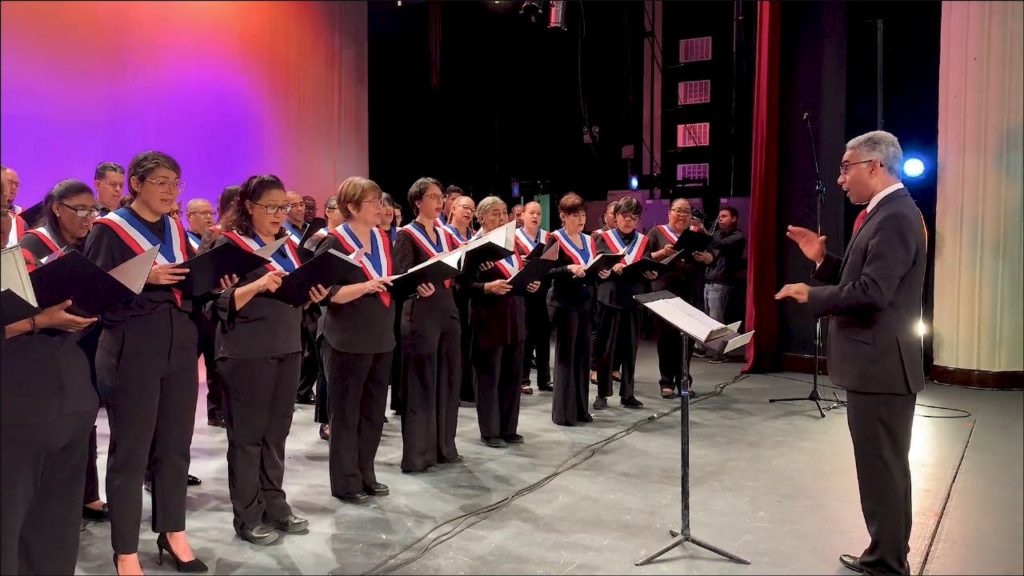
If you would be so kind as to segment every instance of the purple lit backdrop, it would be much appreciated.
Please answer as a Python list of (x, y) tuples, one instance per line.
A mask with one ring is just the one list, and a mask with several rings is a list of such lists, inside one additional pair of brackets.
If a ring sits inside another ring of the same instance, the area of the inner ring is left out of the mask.
[(215, 199), (225, 185), (238, 183), (253, 173), (276, 173), (290, 189), (324, 200), (346, 176), (367, 174), (366, 5), (359, 2), (170, 2), (3, 2), (0, 17), (0, 70), (0, 161), (18, 171), (22, 185), (15, 203), (27, 207), (40, 200), (51, 186), (63, 178), (77, 178), (91, 184), (95, 164), (109, 159), (126, 167), (135, 153), (156, 148), (172, 155), (182, 164), (183, 203), (194, 196)]

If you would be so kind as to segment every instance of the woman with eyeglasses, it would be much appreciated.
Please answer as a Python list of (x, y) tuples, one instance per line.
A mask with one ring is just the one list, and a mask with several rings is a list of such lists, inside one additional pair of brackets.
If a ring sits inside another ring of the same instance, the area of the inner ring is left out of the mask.
[(196, 366), (197, 330), (190, 315), (194, 303), (173, 286), (184, 278), (187, 270), (179, 265), (195, 255), (180, 221), (168, 217), (183, 186), (178, 162), (163, 152), (147, 151), (134, 156), (128, 170), (129, 205), (96, 220), (83, 253), (104, 270), (110, 270), (156, 245), (160, 251), (142, 293), (114, 307), (103, 316), (103, 328), (96, 356), (97, 380), (107, 408), (111, 433), (106, 480), (115, 568), (119, 574), (142, 574), (138, 553), (139, 527), (141, 522), (143, 478), (149, 463), (152, 471), (152, 530), (158, 533), (157, 548), (170, 554), (179, 571), (199, 572), (208, 570), (205, 564), (195, 557), (185, 534), (185, 503), (191, 443), (198, 389), (198, 374)]
[(597, 345), (601, 348), (595, 352), (598, 376), (598, 394), (593, 406), (596, 411), (607, 408), (607, 399), (613, 391), (612, 376), (612, 357), (621, 366), (620, 401), (623, 407), (637, 409), (644, 405), (635, 398), (634, 389), (635, 364), (640, 337), (642, 308), (633, 296), (650, 292), (650, 281), (656, 278), (657, 274), (651, 271), (644, 272), (642, 276), (624, 275), (625, 266), (632, 264), (650, 255), (649, 240), (636, 229), (642, 215), (642, 205), (634, 197), (624, 197), (617, 202), (614, 209), (614, 226), (599, 235), (596, 244), (599, 253), (617, 253), (625, 251), (622, 261), (613, 266), (609, 280), (598, 285), (599, 319)]
[[(683, 375), (683, 356), (692, 357), (694, 349), (694, 339), (688, 339), (689, 346), (683, 351), (682, 337), (677, 328), (659, 317), (655, 320), (659, 330), (657, 345), (660, 377), (659, 382), (662, 398), (674, 398), (677, 390), (681, 393), (685, 386), (691, 398), (695, 395), (692, 388), (692, 378), (688, 379)], [(654, 227), (647, 234), (650, 256), (653, 260), (664, 261), (676, 253), (673, 246), (683, 232), (692, 225), (692, 211), (687, 199), (677, 198), (672, 203), (668, 212), (668, 223)], [(699, 281), (704, 269), (694, 262), (689, 262), (677, 257), (669, 265), (671, 270), (658, 278), (653, 285), (653, 290), (666, 290), (699, 308), (702, 296), (699, 290)]]
[[(598, 255), (595, 241), (583, 231), (586, 221), (586, 207), (580, 195), (570, 192), (559, 201), (559, 213), (563, 226), (552, 233), (560, 247), (559, 255), (560, 265), (547, 274), (552, 283), (548, 301), (555, 337), (555, 357), (554, 396), (552, 404), (552, 420), (557, 425), (572, 426), (580, 422), (588, 423), (594, 421), (589, 412), (589, 388), (591, 304), (594, 278), (586, 275), (585, 266)], [(611, 271), (605, 270), (598, 275), (598, 279), (606, 279)]]
[[(493, 448), (503, 448), (510, 444), (522, 444), (524, 440), (517, 430), (521, 395), (522, 359), (526, 328), (525, 308), (522, 297), (509, 294), (512, 287), (507, 281), (522, 267), (522, 258), (517, 252), (507, 258), (489, 264), (479, 270), (466, 272), (459, 280), (471, 296), (470, 310), (476, 335), (472, 352), (472, 360), (476, 381), (476, 406), (482, 443)], [(477, 210), (477, 218), (481, 225), (481, 234), (485, 234), (499, 227), (507, 215), (506, 205), (499, 197), (492, 196), (482, 199)], [(534, 293), (540, 286), (540, 282), (534, 282), (527, 289)]]
[[(469, 305), (470, 295), (462, 283), (455, 283), (453, 294), (459, 312), (461, 331), (460, 343), (462, 370), (459, 397), (461, 402), (472, 403), (476, 402), (476, 394), (473, 380), (472, 357), (474, 331), (470, 321), (470, 314)], [(472, 198), (467, 195), (462, 195), (461, 189), (454, 187), (448, 188), (458, 190), (457, 195), (449, 198), (451, 209), (448, 218), (448, 222), (444, 227), (458, 246), (472, 239), (475, 233), (472, 227), (473, 218), (475, 213), (475, 204)]]
[(91, 189), (81, 181), (69, 179), (60, 182), (49, 191), (44, 199), (42, 214), (36, 228), (26, 232), (19, 244), (38, 265), (44, 264), (53, 257), (59, 257), (67, 247), (83, 250), (85, 239), (89, 233), (98, 214), (95, 198)]
[(374, 461), (381, 438), (394, 347), (394, 304), (387, 288), (394, 272), (390, 242), (379, 226), (383, 209), (382, 192), (374, 182), (361, 177), (350, 177), (340, 185), (336, 199), (347, 221), (332, 232), (318, 247), (318, 252), (334, 250), (350, 256), (360, 264), (364, 281), (333, 287), (325, 308), (324, 349), (331, 409), (330, 480), (332, 496), (349, 503), (363, 503), (373, 496), (386, 496), (390, 492), (387, 486), (377, 481), (374, 469)]
[[(550, 281), (545, 278), (537, 291), (528, 294), (523, 298), (526, 309), (526, 339), (524, 347), (521, 390), (523, 394), (534, 394), (530, 383), (531, 359), (535, 354), (538, 391), (552, 391), (550, 356), (551, 322), (546, 302)], [(543, 207), (537, 202), (529, 202), (524, 206), (523, 217), (523, 225), (516, 230), (515, 248), (517, 252), (524, 259), (539, 245), (547, 246), (549, 241), (554, 241), (548, 232), (540, 228)]]
[[(218, 371), (224, 379), (226, 396), (225, 420), (227, 425), (229, 489), (233, 510), (235, 531), (242, 539), (257, 545), (266, 545), (278, 540), (278, 532), (295, 533), (308, 529), (308, 521), (294, 515), (283, 490), (285, 444), (293, 419), (295, 393), (299, 384), (301, 357), (300, 328), (303, 310), (270, 297), (281, 285), (282, 278), (300, 266), (297, 247), (283, 226), (288, 204), (284, 185), (275, 175), (249, 177), (241, 186), (233, 217), (215, 245), (232, 243), (246, 251), (254, 252), (283, 237), (289, 238), (273, 255), (267, 265), (248, 274), (237, 284), (221, 293), (216, 303)], [(328, 295), (323, 286), (315, 286), (309, 291), (307, 304), (318, 302)]]
[[(403, 395), (404, 405), (402, 414), (403, 454), (401, 469), (405, 472), (422, 472), (438, 463), (457, 463), (463, 460), (456, 447), (455, 436), (457, 431), (461, 369), (460, 338), (460, 317), (452, 293), (451, 280), (438, 285), (424, 284), (419, 286), (413, 298), (405, 302), (402, 314)], [(449, 235), (434, 225), (443, 208), (442, 186), (434, 178), (420, 178), (411, 187), (408, 196), (409, 204), (416, 216), (412, 222), (401, 229), (395, 243), (395, 257), (396, 273), (402, 273), (432, 257), (452, 250), (455, 246)]]
[[(84, 487), (90, 434), (98, 409), (98, 398), (91, 383), (88, 357), (78, 345), (81, 331), (96, 323), (96, 318), (82, 318), (66, 312), (70, 301), (45, 309), (35, 316), (6, 325), (0, 343), (0, 363), (4, 372), (0, 384), (0, 552), (0, 574), (70, 574), (74, 572), (78, 555), (81, 518), (80, 506)], [(11, 224), (8, 197), (6, 193), (0, 207), (0, 243), (6, 248)], [(8, 192), (9, 182), (3, 181), (4, 193)], [(34, 262), (27, 261), (27, 269), (34, 269)]]
[(393, 197), (386, 192), (382, 192), (383, 211), (381, 216), (379, 228), (388, 236), (390, 242), (394, 242), (398, 230), (394, 223), (395, 219), (395, 213), (396, 203)]

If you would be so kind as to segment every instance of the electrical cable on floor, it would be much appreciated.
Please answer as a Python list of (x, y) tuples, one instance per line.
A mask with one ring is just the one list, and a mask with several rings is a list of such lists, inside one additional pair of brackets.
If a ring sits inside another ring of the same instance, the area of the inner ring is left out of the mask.
[[(972, 412), (957, 408), (939, 406), (917, 403), (916, 406), (918, 407), (955, 412), (956, 414), (950, 415), (915, 414), (915, 416), (923, 418), (948, 419), (957, 419), (968, 418), (972, 416)], [(765, 376), (813, 385), (812, 381), (776, 374), (762, 374)], [(828, 388), (836, 390), (846, 390), (841, 387), (818, 382), (819, 387)], [(824, 402), (829, 402), (829, 400), (821, 400)], [(840, 401), (845, 403), (845, 399)]]
[[(582, 448), (571, 455), (558, 466), (554, 472), (498, 501), (455, 517), (437, 525), (415, 541), (390, 556), (367, 571), (363, 575), (390, 574), (422, 558), (427, 552), (449, 540), (470, 527), (487, 518), (487, 514), (506, 508), (518, 499), (532, 493), (546, 485), (559, 476), (579, 466), (594, 457), (600, 450), (614, 442), (628, 436), (640, 427), (680, 411), (681, 405), (666, 412), (652, 415), (631, 425), (627, 428)], [(691, 406), (721, 394), (729, 386), (747, 378), (747, 374), (740, 374), (730, 380), (716, 384), (713, 391), (689, 401)], [(451, 529), (434, 537), (430, 542), (413, 556), (389, 567), (390, 563), (426, 539), (433, 533), (454, 523)], [(588, 451), (586, 455), (572, 462)], [(476, 521), (467, 524), (471, 519)]]
[(950, 500), (958, 477), (971, 441), (973, 433), (976, 428), (977, 420), (973, 420), (972, 425), (950, 484), (947, 489), (941, 510), (939, 511), (938, 518), (931, 532), (924, 556), (919, 567), (918, 576), (922, 576), (924, 574), (943, 519)]

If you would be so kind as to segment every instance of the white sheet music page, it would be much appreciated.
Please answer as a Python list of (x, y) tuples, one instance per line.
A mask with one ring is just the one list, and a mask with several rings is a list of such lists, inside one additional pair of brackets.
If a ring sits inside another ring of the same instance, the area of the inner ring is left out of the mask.
[(266, 259), (270, 260), (274, 252), (275, 252), (290, 238), (286, 235), (263, 247), (255, 251), (254, 253)]
[(108, 272), (110, 276), (116, 279), (136, 294), (141, 293), (157, 256), (159, 246), (153, 246), (144, 252), (121, 264)]
[(10, 290), (34, 307), (38, 307), (34, 292), (23, 255), (19, 245), (4, 249), (0, 255), (0, 290)]

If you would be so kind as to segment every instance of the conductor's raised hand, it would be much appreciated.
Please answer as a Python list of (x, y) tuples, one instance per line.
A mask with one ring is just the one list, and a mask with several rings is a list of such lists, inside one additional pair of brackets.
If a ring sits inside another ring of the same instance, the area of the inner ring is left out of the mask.
[(807, 258), (813, 262), (819, 263), (824, 259), (826, 252), (826, 246), (827, 238), (824, 236), (819, 236), (813, 231), (807, 228), (792, 226), (788, 226), (786, 236), (796, 243)]
[(785, 285), (775, 296), (776, 301), (786, 298), (792, 298), (800, 303), (806, 303), (808, 300), (810, 286), (804, 283), (798, 283)]
[(36, 327), (40, 329), (50, 328), (70, 332), (80, 331), (96, 322), (97, 318), (85, 318), (71, 314), (65, 311), (72, 305), (72, 300), (67, 300), (63, 302), (45, 309), (38, 315), (34, 317)]
[(280, 270), (275, 270), (269, 272), (256, 281), (259, 293), (266, 292), (274, 293), (282, 284), (282, 279), (286, 273)]
[(424, 298), (431, 296), (436, 291), (432, 283), (425, 283), (417, 286), (416, 290), (419, 297)]
[(174, 284), (183, 280), (188, 272), (187, 268), (178, 267), (178, 264), (170, 263), (172, 264), (162, 264), (153, 266), (147, 278), (147, 283), (157, 285), (167, 285)]

